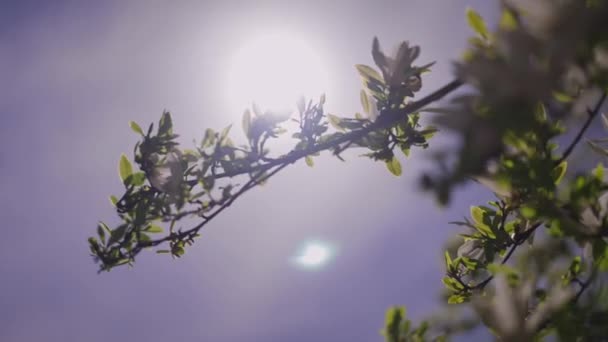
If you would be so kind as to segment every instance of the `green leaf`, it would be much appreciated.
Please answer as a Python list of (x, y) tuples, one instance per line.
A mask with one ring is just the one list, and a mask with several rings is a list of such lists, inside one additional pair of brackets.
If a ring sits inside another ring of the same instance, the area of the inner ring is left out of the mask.
[(438, 130), (436, 127), (432, 126), (427, 126), (424, 130), (420, 131), (420, 135), (421, 133), (425, 139), (428, 140), (434, 136), (438, 131)]
[(374, 38), (372, 46), (372, 56), (375, 63), (380, 69), (387, 67), (387, 59), (383, 52), (381, 50), (380, 44), (378, 39), (379, 38), (375, 37)]
[(442, 281), (446, 287), (447, 288), (452, 291), (457, 292), (458, 292), (464, 289), (464, 288), (465, 287), (452, 277), (447, 276), (443, 278), (442, 277)]
[(165, 135), (172, 135), (172, 127), (173, 129), (172, 119), (170, 113), (165, 111), (162, 115), (160, 120), (159, 122), (158, 135), (162, 136)]
[(132, 173), (132, 166), (130, 162), (125, 154), (122, 154), (120, 158), (119, 165), (119, 173), (121, 180), (125, 185), (129, 184), (127, 183), (127, 179)]
[(488, 213), (484, 208), (477, 206), (472, 206), (470, 209), (471, 216), (474, 222), (474, 226), (479, 232), (488, 237), (492, 239), (496, 239), (496, 236), (492, 229), (488, 223), (489, 219), (487, 217)]
[(102, 244), (105, 243), (105, 233), (104, 226), (103, 228), (101, 221), (99, 225), (98, 223), (97, 231), (99, 238)]
[(401, 329), (402, 323), (406, 316), (405, 307), (395, 307), (389, 309), (386, 313), (385, 322), (384, 335), (387, 337), (388, 341), (399, 341), (401, 334)]
[(99, 226), (103, 228), (106, 232), (111, 233), (112, 230), (103, 222), (100, 221), (99, 224)]
[(361, 77), (362, 77), (366, 80), (371, 80), (377, 82), (381, 84), (384, 84), (382, 77), (379, 73), (372, 68), (366, 65), (358, 64), (355, 66)]
[(163, 228), (157, 225), (151, 224), (149, 227), (144, 230), (145, 232), (150, 233), (161, 233), (165, 230)]
[(608, 157), (608, 150), (603, 148), (594, 142), (589, 140), (588, 142), (587, 140), (588, 145), (590, 146), (593, 151), (605, 157)]
[[(145, 234), (143, 232), (139, 234), (139, 241), (142, 242), (148, 242), (152, 240), (149, 235)], [(150, 247), (145, 247), (148, 248)]]
[(489, 33), (485, 22), (481, 16), (477, 12), (471, 8), (466, 8), (466, 16), (468, 24), (472, 29), (484, 39), (488, 39)]
[(445, 257), (446, 267), (449, 271), (452, 267), (452, 260), (450, 256), (448, 251), (445, 251), (444, 255)]
[(531, 219), (535, 218), (537, 214), (536, 209), (527, 206), (523, 206), (520, 210), (521, 213), (523, 217), (527, 219)]
[(242, 124), (243, 130), (247, 138), (248, 137), (249, 139), (249, 135), (251, 124), (251, 113), (249, 109), (246, 109), (244, 113), (242, 119)]
[(364, 90), (361, 90), (360, 94), (360, 98), (362, 106), (363, 109), (366, 114), (369, 114), (371, 111), (369, 100), (367, 94)]
[(305, 158), (305, 162), (309, 167), (313, 167), (314, 166), (314, 162), (311, 156), (306, 156)]
[(569, 103), (573, 101), (574, 99), (569, 95), (565, 93), (557, 91), (555, 91), (553, 92), (553, 96), (558, 102), (565, 103)]
[(535, 112), (535, 116), (542, 122), (546, 122), (547, 118), (547, 114), (546, 109), (543, 103), (541, 102), (540, 102), (536, 105)]
[(565, 174), (567, 170), (567, 165), (568, 165), (567, 161), (563, 161), (557, 166), (552, 170), (552, 177), (556, 185), (560, 183)]
[(386, 166), (389, 171), (394, 175), (396, 176), (400, 176), (402, 174), (402, 170), (401, 165), (398, 159), (394, 156), (390, 159), (391, 160), (386, 161)]
[(117, 206), (116, 205), (118, 202), (118, 198), (116, 196), (112, 195), (110, 197), (110, 201), (113, 206)]
[(121, 240), (125, 234), (126, 231), (129, 225), (123, 224), (116, 228), (117, 229), (112, 230), (110, 237), (107, 243), (108, 246)]
[(596, 168), (592, 171), (593, 174), (598, 180), (603, 182), (604, 178), (604, 168), (602, 163), (599, 163)]
[(209, 147), (213, 145), (215, 141), (215, 131), (212, 129), (209, 128), (205, 130), (205, 132), (203, 140), (201, 143), (202, 147), (205, 148)]
[(156, 253), (159, 254), (168, 254), (172, 252), (169, 250), (157, 250)]
[(459, 304), (465, 302), (466, 297), (460, 294), (454, 294), (449, 297), (448, 298), (448, 304)]
[(140, 134), (140, 135), (144, 136), (144, 133), (142, 129), (137, 123), (133, 121), (129, 121), (129, 125), (132, 130), (136, 133)]
[(144, 172), (137, 172), (128, 176), (126, 180), (125, 181), (126, 185), (139, 186), (143, 185), (145, 182), (146, 177)]
[(518, 24), (515, 15), (511, 10), (505, 9), (502, 12), (500, 21), (499, 26), (502, 29), (506, 31), (513, 31), (518, 28)]
[(577, 275), (581, 272), (582, 266), (582, 260), (580, 256), (576, 256), (572, 261), (570, 266), (569, 269), (572, 275), (576, 276)]
[(344, 130), (344, 129), (341, 125), (342, 120), (338, 117), (335, 115), (331, 114), (327, 114), (328, 121), (335, 129), (340, 130)]

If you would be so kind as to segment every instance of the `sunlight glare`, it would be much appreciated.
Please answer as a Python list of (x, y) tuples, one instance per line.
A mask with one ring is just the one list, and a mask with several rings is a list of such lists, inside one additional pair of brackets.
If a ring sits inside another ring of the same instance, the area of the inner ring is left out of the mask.
[(295, 109), (295, 104), (299, 97), (303, 96), (307, 98), (318, 99), (320, 95), (328, 90), (328, 75), (317, 51), (304, 40), (296, 35), (278, 31), (264, 34), (259, 34), (238, 49), (230, 61), (225, 90), (226, 97), (231, 109), (240, 113), (254, 102), (263, 110), (281, 111), (286, 110), (291, 111)]
[(317, 268), (322, 266), (327, 263), (333, 254), (332, 250), (328, 245), (318, 242), (312, 242), (305, 245), (300, 254), (295, 258), (295, 262), (300, 266), (307, 268)]

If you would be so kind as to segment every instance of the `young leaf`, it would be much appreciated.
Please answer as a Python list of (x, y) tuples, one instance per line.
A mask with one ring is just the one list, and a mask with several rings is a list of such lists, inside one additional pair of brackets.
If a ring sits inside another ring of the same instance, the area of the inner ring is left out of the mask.
[(220, 136), (219, 141), (223, 143), (225, 142), (228, 135), (232, 126), (232, 124), (230, 124), (222, 130)]
[(477, 12), (471, 8), (467, 8), (466, 12), (466, 16), (468, 24), (472, 29), (484, 39), (488, 39), (489, 33), (485, 22), (481, 16)]
[(450, 256), (448, 251), (445, 251), (445, 257), (446, 267), (449, 271), (452, 267), (452, 260)]
[(485, 218), (486, 213), (484, 209), (478, 206), (473, 206), (470, 208), (471, 216), (475, 224), (475, 228), (481, 233), (486, 236), (492, 239), (496, 239), (496, 236), (489, 225), (486, 223)]
[(606, 157), (608, 157), (608, 150), (603, 148), (596, 143), (590, 140), (586, 141), (591, 148), (591, 149), (597, 153), (602, 155)]
[(552, 170), (552, 175), (554, 182), (556, 185), (560, 183), (567, 170), (567, 161), (563, 161), (557, 166)]
[(158, 135), (162, 136), (165, 135), (172, 135), (172, 127), (173, 127), (171, 115), (170, 113), (165, 111), (162, 115), (160, 120), (159, 122)]
[(140, 135), (144, 136), (144, 133), (142, 129), (137, 123), (133, 121), (129, 121), (129, 125), (132, 130), (136, 133), (140, 134)]
[(536, 209), (533, 208), (528, 206), (523, 206), (520, 210), (520, 212), (523, 217), (527, 219), (531, 219), (535, 218), (537, 214)]
[(249, 135), (251, 123), (251, 113), (249, 109), (246, 109), (244, 113), (242, 119), (242, 125), (245, 136), (249, 138)]
[(500, 28), (506, 31), (513, 31), (518, 28), (518, 24), (516, 18), (514, 14), (511, 10), (507, 9), (503, 9), (499, 25)]
[(125, 184), (127, 179), (132, 173), (132, 166), (130, 162), (125, 154), (122, 154), (119, 163), (119, 174), (122, 182)]
[(107, 243), (108, 246), (119, 241), (121, 239), (122, 239), (125, 234), (128, 227), (126, 224), (123, 224), (118, 227), (112, 231), (109, 239)]
[(466, 298), (466, 297), (460, 294), (452, 294), (448, 299), (448, 304), (459, 304), (464, 302)]
[(362, 106), (363, 109), (366, 114), (369, 114), (371, 110), (370, 109), (370, 105), (369, 100), (367, 94), (364, 90), (361, 90), (360, 94), (360, 98)]
[(97, 228), (97, 232), (100, 240), (102, 244), (105, 243), (105, 232), (104, 228), (100, 223)]
[(401, 165), (398, 159), (394, 156), (389, 160), (385, 162), (388, 169), (392, 174), (396, 176), (400, 176), (402, 174), (402, 170)]
[(127, 177), (126, 183), (130, 185), (136, 186), (140, 186), (144, 184), (146, 178), (145, 173), (140, 171), (141, 172), (136, 172)]
[(305, 159), (306, 164), (310, 167), (313, 167), (314, 166), (314, 162), (311, 156), (306, 156)]
[(118, 201), (118, 198), (116, 196), (112, 195), (110, 197), (110, 201), (113, 206), (117, 206), (116, 205)]
[(387, 62), (386, 57), (382, 51), (377, 37), (374, 37), (372, 49), (372, 56), (376, 65), (380, 68), (384, 68), (387, 67)]
[(603, 163), (599, 163), (596, 168), (592, 171), (593, 174), (598, 180), (603, 181), (604, 179), (604, 168), (602, 164)]
[(569, 103), (573, 101), (573, 98), (569, 95), (565, 93), (557, 91), (555, 91), (553, 92), (553, 96), (558, 102), (565, 103)]
[(145, 232), (150, 233), (162, 233), (164, 231), (163, 228), (157, 225), (151, 224), (146, 230), (145, 228)]
[(329, 122), (335, 129), (340, 130), (344, 130), (344, 129), (341, 125), (342, 120), (338, 117), (335, 115), (331, 114), (327, 114), (327, 117)]
[(362, 77), (366, 80), (372, 80), (377, 82), (381, 84), (384, 84), (383, 80), (379, 73), (372, 68), (366, 65), (358, 64), (356, 68)]

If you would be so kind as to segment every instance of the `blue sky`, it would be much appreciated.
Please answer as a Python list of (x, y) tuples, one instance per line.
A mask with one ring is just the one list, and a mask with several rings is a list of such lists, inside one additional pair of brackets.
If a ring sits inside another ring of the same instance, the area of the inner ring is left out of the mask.
[[(404, 304), (415, 319), (426, 316), (438, 308), (442, 274), (441, 247), (455, 228), (445, 224), (466, 214), (470, 204), (490, 198), (488, 193), (473, 186), (459, 191), (448, 209), (438, 210), (431, 196), (419, 192), (416, 180), (430, 164), (420, 150), (404, 163), (404, 176), (396, 179), (382, 165), (350, 154), (346, 163), (322, 156), (312, 170), (301, 163), (291, 167), (262, 188), (253, 190), (206, 228), (200, 239), (180, 261), (150, 253), (140, 256), (134, 269), (122, 268), (100, 275), (88, 254), (87, 237), (93, 235), (97, 221), (117, 222), (107, 197), (123, 190), (116, 171), (120, 153), (131, 151), (136, 139), (126, 123), (132, 119), (144, 125), (157, 120), (164, 109), (172, 111), (176, 128), (186, 146), (208, 128), (220, 128), (240, 118), (240, 113), (229, 113), (230, 105), (220, 91), (229, 57), (249, 37), (252, 28), (296, 32), (319, 51), (331, 77), (332, 88), (327, 94), (329, 112), (348, 116), (359, 110), (359, 79), (353, 64), (371, 64), (371, 40), (377, 35), (387, 48), (403, 39), (422, 46), (421, 62), (437, 60), (433, 73), (425, 78), (423, 92), (430, 92), (451, 79), (452, 61), (460, 55), (469, 34), (463, 15), (469, 5), (491, 19), (497, 14), (487, 1), (400, 1), (317, 1), (241, 1), (117, 1), (87, 2), (3, 1), (0, 6), (0, 110), (2, 122), (0, 126), (0, 217), (3, 227), (0, 248), (0, 340), (13, 342), (32, 341), (378, 341), (385, 310), (391, 305)], [(336, 245), (338, 255), (323, 268), (312, 272), (293, 267), (289, 260), (303, 242), (317, 238)], [(435, 147), (452, 141), (438, 138)]]

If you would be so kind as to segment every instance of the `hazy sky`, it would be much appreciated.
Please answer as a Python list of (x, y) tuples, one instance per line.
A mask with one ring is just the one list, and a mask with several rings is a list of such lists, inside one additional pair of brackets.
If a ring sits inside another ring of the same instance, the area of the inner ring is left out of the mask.
[[(327, 157), (320, 158), (312, 170), (299, 162), (262, 187), (247, 194), (203, 231), (201, 239), (179, 260), (144, 252), (133, 269), (123, 267), (100, 275), (88, 254), (87, 237), (93, 235), (97, 221), (118, 222), (107, 197), (122, 191), (116, 168), (120, 154), (131, 151), (136, 138), (126, 123), (132, 119), (145, 126), (159, 118), (163, 108), (172, 111), (176, 128), (185, 144), (202, 135), (205, 128), (220, 128), (240, 118), (225, 96), (227, 60), (259, 30), (295, 33), (318, 52), (330, 79), (327, 110), (347, 117), (359, 109), (360, 80), (352, 65), (371, 62), (371, 39), (377, 35), (387, 48), (403, 39), (422, 46), (421, 63), (437, 60), (434, 72), (425, 78), (423, 92), (429, 92), (451, 79), (451, 61), (459, 56), (470, 34), (464, 21), (464, 9), (470, 5), (489, 18), (497, 16), (488, 1), (295, 1), (33, 1), (0, 1), (0, 208), (2, 227), (0, 255), (0, 342), (44, 341), (377, 341), (387, 307), (404, 303), (413, 317), (421, 318), (437, 309), (443, 271), (440, 250), (447, 236), (457, 229), (445, 223), (467, 214), (470, 203), (490, 198), (487, 193), (470, 187), (455, 195), (451, 208), (439, 212), (430, 196), (419, 192), (416, 181), (428, 164), (420, 150), (404, 163), (403, 177), (395, 178), (382, 165), (350, 154), (347, 163)], [(312, 239), (326, 240), (336, 246), (338, 253), (324, 268), (306, 272), (288, 262), (303, 242)]]

